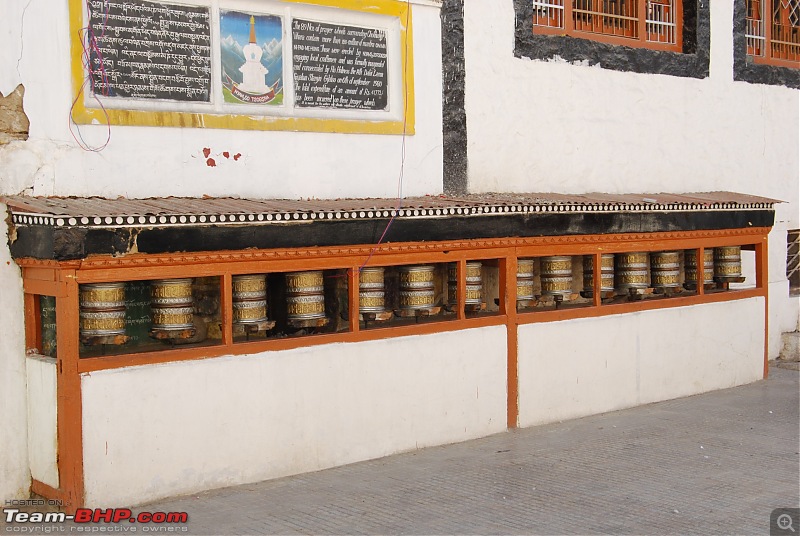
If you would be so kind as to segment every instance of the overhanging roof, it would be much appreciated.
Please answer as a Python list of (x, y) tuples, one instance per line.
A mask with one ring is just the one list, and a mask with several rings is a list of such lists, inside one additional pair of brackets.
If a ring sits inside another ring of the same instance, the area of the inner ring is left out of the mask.
[(8, 206), (13, 232), (10, 237), (12, 256), (67, 260), (94, 254), (125, 254), (135, 240), (138, 253), (235, 249), (366, 244), (378, 242), (385, 229), (384, 242), (445, 240), (457, 239), (714, 229), (772, 226), (774, 218), (773, 204), (778, 200), (731, 192), (708, 192), (676, 194), (611, 194), (501, 193), (385, 199), (285, 200), (225, 198), (153, 198), (149, 199), (9, 196), (0, 199)]

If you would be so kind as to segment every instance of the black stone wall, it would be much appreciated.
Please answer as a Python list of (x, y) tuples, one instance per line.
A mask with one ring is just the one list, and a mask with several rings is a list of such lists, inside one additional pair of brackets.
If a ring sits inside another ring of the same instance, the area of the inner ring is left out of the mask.
[(687, 0), (684, 5), (683, 53), (669, 52), (607, 44), (585, 39), (555, 35), (534, 35), (532, 25), (533, 9), (531, 0), (513, 0), (516, 16), (515, 56), (543, 60), (548, 60), (558, 56), (570, 62), (587, 61), (607, 69), (629, 72), (659, 74), (683, 77), (704, 78), (709, 75), (710, 21), (709, 0)]
[(746, 54), (746, 9), (745, 2), (741, 0), (734, 0), (734, 18), (733, 22), (734, 34), (734, 80), (747, 82), (774, 85), (780, 85), (800, 89), (800, 69), (772, 66), (754, 63)]
[(467, 193), (467, 129), (464, 97), (465, 92), (464, 44), (463, 21), (463, 0), (444, 0), (441, 11), (442, 40), (443, 82), (443, 146), (444, 160), (443, 164), (444, 192), (451, 195)]

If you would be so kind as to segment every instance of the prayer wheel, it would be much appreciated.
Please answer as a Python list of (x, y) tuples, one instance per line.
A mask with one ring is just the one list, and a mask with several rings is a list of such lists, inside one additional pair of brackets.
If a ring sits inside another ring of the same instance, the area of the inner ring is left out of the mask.
[(384, 267), (370, 267), (359, 270), (359, 313), (380, 313), (385, 311), (385, 300), (384, 271)]
[(324, 297), (323, 274), (322, 270), (290, 273), (286, 274), (287, 310), (287, 319), (291, 321), (296, 320), (307, 320), (325, 318), (325, 302)]
[(193, 328), (194, 302), (191, 278), (152, 280), (151, 285), (151, 308), (152, 328), (156, 330), (163, 330), (167, 331)]
[(434, 307), (435, 299), (435, 266), (431, 265), (416, 265), (414, 266), (403, 266), (398, 269), (399, 277), (399, 301), (400, 309), (408, 311), (419, 310), (429, 310)]
[(541, 275), (540, 275), (542, 295), (545, 296), (568, 297), (572, 294), (572, 258), (569, 256), (549, 256), (540, 258)]
[[(697, 258), (697, 249), (684, 250), (684, 263), (685, 279), (684, 286), (689, 289), (694, 289), (697, 285), (697, 273), (698, 269)], [(703, 269), (704, 271), (704, 285), (713, 284), (714, 274), (714, 253), (713, 248), (705, 248), (704, 253)]]
[(630, 253), (620, 253), (615, 255), (615, 272), (616, 290), (627, 292), (632, 289), (645, 289), (649, 287), (650, 281), (650, 277), (648, 265), (648, 253), (644, 252), (634, 252)]
[(534, 260), (529, 258), (521, 258), (517, 260), (517, 291), (516, 298), (517, 302), (526, 302), (534, 299)]
[(657, 288), (674, 288), (680, 286), (680, 264), (679, 253), (675, 251), (667, 252), (654, 252), (650, 254), (650, 262), (652, 283), (652, 287)]
[[(614, 289), (614, 254), (601, 254), (601, 292), (612, 292)], [(583, 273), (584, 295), (591, 296), (594, 291), (594, 255), (587, 255), (583, 257)]]
[(263, 273), (253, 275), (232, 275), (233, 322), (240, 324), (255, 324), (267, 321), (267, 292), (266, 277)]
[[(470, 305), (478, 305), (482, 304), (483, 298), (482, 263), (477, 261), (471, 261), (466, 263), (466, 295), (465, 304)], [(457, 271), (457, 263), (450, 263), (448, 266), (448, 289), (449, 303), (454, 306), (457, 302), (457, 290), (458, 286)]]
[(725, 246), (714, 248), (714, 278), (720, 282), (740, 281), (742, 275), (741, 268), (741, 246)]
[(79, 300), (80, 333), (81, 337), (121, 335), (125, 333), (125, 283), (98, 283), (80, 285)]

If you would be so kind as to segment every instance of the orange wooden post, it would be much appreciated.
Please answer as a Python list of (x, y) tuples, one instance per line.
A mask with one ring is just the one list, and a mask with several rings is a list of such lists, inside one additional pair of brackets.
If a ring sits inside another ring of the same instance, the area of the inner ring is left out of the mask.
[(696, 254), (696, 268), (697, 290), (697, 294), (701, 296), (705, 294), (705, 248), (702, 246), (695, 250)]
[(233, 321), (232, 288), (232, 273), (226, 272), (219, 278), (221, 286), (220, 291), (221, 318), (222, 326), (222, 346), (229, 346), (233, 344)]
[(39, 295), (24, 293), (24, 300), (25, 337), (26, 350), (36, 348), (40, 352), (42, 351), (41, 344), (41, 325), (40, 302)]
[(768, 250), (768, 236), (764, 235), (759, 243), (755, 243), (756, 287), (763, 292), (765, 313), (764, 324), (764, 353), (763, 378), (766, 379), (769, 374), (769, 293)]
[(79, 288), (74, 270), (61, 270), (59, 280), (62, 291), (56, 299), (57, 353), (57, 419), (58, 465), (60, 487), (65, 493), (65, 510), (70, 513), (83, 506), (84, 496), (82, 432), (82, 412), (81, 377), (78, 371), (79, 335)]
[(460, 259), (457, 263), (457, 302), (455, 306), (457, 307), (457, 319), (462, 320), (466, 318), (466, 278), (467, 274), (466, 267), (466, 260)]
[(500, 260), (500, 313), (506, 315), (507, 343), (507, 427), (512, 429), (518, 426), (519, 403), (518, 396), (519, 389), (518, 366), (518, 328), (516, 304), (517, 282), (517, 255), (513, 251)]
[(359, 266), (354, 266), (347, 270), (348, 298), (348, 305), (349, 331), (356, 334), (359, 330), (359, 290), (360, 268)]
[(599, 251), (592, 255), (593, 259), (593, 306), (598, 307), (600, 306), (602, 302), (601, 298), (602, 276), (602, 255)]

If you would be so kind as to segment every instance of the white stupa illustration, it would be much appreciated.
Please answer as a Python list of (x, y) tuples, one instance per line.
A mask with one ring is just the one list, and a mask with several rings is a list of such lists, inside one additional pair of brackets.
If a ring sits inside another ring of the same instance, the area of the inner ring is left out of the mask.
[(239, 69), (243, 76), (243, 81), (237, 88), (249, 93), (260, 94), (268, 92), (270, 88), (265, 84), (265, 75), (269, 72), (261, 63), (261, 59), (263, 52), (261, 48), (256, 44), (255, 19), (251, 15), (250, 22), (250, 34), (249, 43), (243, 47), (243, 51), (246, 61)]

